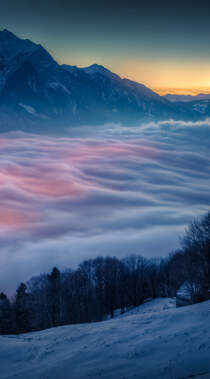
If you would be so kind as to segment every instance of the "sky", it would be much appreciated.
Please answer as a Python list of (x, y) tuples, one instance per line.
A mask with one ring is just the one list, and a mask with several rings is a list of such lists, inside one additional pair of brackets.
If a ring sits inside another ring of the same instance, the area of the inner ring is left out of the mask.
[(202, 91), (210, 91), (210, 49), (209, 45), (210, 33), (209, 13), (210, 9), (209, 1), (194, 2), (186, 0), (173, 2), (160, 0), (142, 1), (113, 1), (80, 0), (76, 1), (62, 0), (9, 0), (0, 2), (0, 26), (16, 33), (19, 37), (28, 38), (45, 46), (58, 62), (81, 66), (85, 66), (95, 63), (101, 64), (124, 77), (127, 77), (145, 84), (163, 93), (168, 91), (176, 93), (176, 89), (182, 89), (182, 93), (196, 93)]
[[(123, 257), (130, 254), (140, 254), (147, 257), (162, 257), (180, 247), (180, 238), (184, 233), (186, 227), (194, 218), (204, 214), (210, 205), (209, 187), (210, 169), (209, 141), (210, 137), (210, 120), (198, 122), (168, 121), (145, 125), (139, 128), (110, 125), (98, 128), (72, 128), (64, 137), (42, 136), (17, 133), (0, 134), (0, 240), (1, 244), (0, 265), (0, 289), (11, 294), (18, 283), (42, 272), (50, 271), (55, 264), (61, 269), (76, 266), (81, 260), (103, 255)], [(28, 38), (43, 45), (58, 62), (81, 66), (85, 66), (95, 63), (101, 64), (124, 77), (131, 78), (159, 91), (190, 93), (206, 91), (210, 88), (210, 40), (209, 3), (204, 1), (195, 4), (191, 1), (166, 2), (162, 1), (138, 2), (89, 1), (39, 0), (8, 0), (0, 3), (0, 26), (11, 31), (21, 38)]]
[(198, 122), (168, 121), (147, 124), (141, 127), (122, 127), (118, 125), (109, 125), (97, 127), (89, 127), (71, 128), (65, 137), (44, 136), (25, 134), (21, 132), (1, 134), (0, 141), (0, 240), (1, 244), (0, 263), (0, 290), (12, 294), (17, 284), (43, 272), (50, 272), (55, 265), (61, 269), (73, 268), (83, 260), (101, 256), (115, 256), (122, 258), (132, 254), (139, 254), (145, 257), (163, 257), (181, 246), (180, 241), (184, 234), (187, 226), (195, 218), (205, 214), (210, 204), (209, 186), (210, 182), (210, 154), (209, 150), (210, 120)]

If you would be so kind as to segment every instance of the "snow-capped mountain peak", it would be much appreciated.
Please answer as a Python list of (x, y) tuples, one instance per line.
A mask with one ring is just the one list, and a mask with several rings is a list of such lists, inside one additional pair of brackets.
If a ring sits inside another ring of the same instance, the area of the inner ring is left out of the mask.
[(116, 74), (112, 72), (103, 66), (98, 64), (93, 64), (87, 67), (82, 68), (83, 71), (90, 75), (101, 74), (108, 77), (115, 79), (120, 79), (120, 77)]

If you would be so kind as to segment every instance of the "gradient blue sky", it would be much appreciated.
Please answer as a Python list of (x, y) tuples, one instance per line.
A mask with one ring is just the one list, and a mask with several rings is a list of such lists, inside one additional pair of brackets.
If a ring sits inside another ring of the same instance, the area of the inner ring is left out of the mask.
[(175, 2), (165, 1), (100, 1), (92, 0), (88, 1), (80, 0), (76, 2), (64, 0), (47, 0), (43, 1), (21, 0), (8, 0), (0, 3), (0, 24), (2, 28), (7, 28), (21, 37), (31, 39), (44, 45), (59, 62), (82, 66), (98, 63), (106, 66), (119, 74), (144, 83), (152, 88), (199, 88), (210, 87), (210, 29), (209, 16), (210, 6), (208, 1), (193, 2), (184, 0)]

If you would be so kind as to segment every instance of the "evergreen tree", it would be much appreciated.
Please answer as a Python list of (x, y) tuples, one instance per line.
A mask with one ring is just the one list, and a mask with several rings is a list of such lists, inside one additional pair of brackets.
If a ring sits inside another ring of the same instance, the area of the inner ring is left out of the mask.
[(62, 299), (61, 278), (61, 274), (59, 270), (55, 267), (54, 267), (50, 275), (48, 275), (49, 283), (50, 284), (49, 289), (49, 301), (51, 305), (52, 326), (58, 326), (62, 324)]
[(12, 308), (10, 302), (7, 297), (4, 293), (0, 293), (0, 334), (8, 334), (13, 332), (13, 315)]
[(15, 303), (16, 328), (17, 332), (18, 333), (24, 333), (28, 331), (29, 331), (30, 306), (29, 301), (29, 295), (27, 292), (27, 286), (23, 283), (21, 283), (17, 290), (16, 294)]

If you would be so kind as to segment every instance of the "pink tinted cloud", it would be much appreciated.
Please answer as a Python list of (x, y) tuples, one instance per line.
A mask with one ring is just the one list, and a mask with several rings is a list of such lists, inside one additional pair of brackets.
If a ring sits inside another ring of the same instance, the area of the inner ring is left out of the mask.
[[(23, 199), (9, 201), (5, 204), (1, 204), (1, 191), (0, 194), (0, 207), (1, 217), (0, 226), (2, 230), (13, 230), (20, 229), (25, 230), (30, 226), (36, 228), (37, 220), (47, 221), (47, 214), (50, 209), (47, 201), (60, 200), (64, 197), (70, 201), (79, 200), (98, 190), (103, 190), (103, 186), (97, 178), (88, 177), (88, 175), (84, 175), (84, 169), (88, 166), (93, 168), (97, 166), (105, 173), (113, 167), (115, 160), (139, 158), (154, 159), (158, 156), (158, 150), (154, 147), (138, 144), (133, 141), (128, 142), (120, 141), (85, 140), (79, 139), (30, 136), (24, 134), (19, 136), (8, 136), (0, 139), (0, 149), (2, 157), (0, 164), (0, 191), (4, 189), (4, 199), (7, 188), (11, 188), (15, 189), (23, 194)], [(27, 201), (24, 201), (24, 192), (27, 197)], [(28, 195), (32, 200), (31, 205), (28, 199)]]
[(75, 179), (68, 168), (64, 168), (63, 165), (55, 161), (54, 164), (43, 164), (36, 160), (28, 167), (13, 165), (11, 165), (5, 169), (5, 167), (0, 174), (0, 184), (3, 185), (12, 184), (24, 191), (30, 194), (32, 194), (49, 197), (60, 197), (64, 196), (77, 197), (85, 193), (86, 189)]
[(73, 159), (73, 162), (82, 162), (88, 160), (98, 159), (121, 158), (126, 158), (134, 156), (145, 158), (150, 158), (148, 159), (156, 158), (158, 154), (157, 148), (149, 146), (144, 146), (136, 144), (132, 141), (129, 143), (121, 141), (114, 142), (112, 141), (107, 141), (104, 143), (95, 143), (83, 144), (79, 143), (73, 145), (71, 151), (65, 152), (65, 158), (71, 160)]
[(35, 222), (38, 220), (36, 214), (31, 214), (27, 213), (24, 211), (13, 209), (9, 206), (2, 206), (1, 204), (0, 209), (0, 216), (1, 214), (0, 220), (0, 224), (1, 232), (7, 232), (10, 230), (15, 230), (29, 227), (31, 223)]

